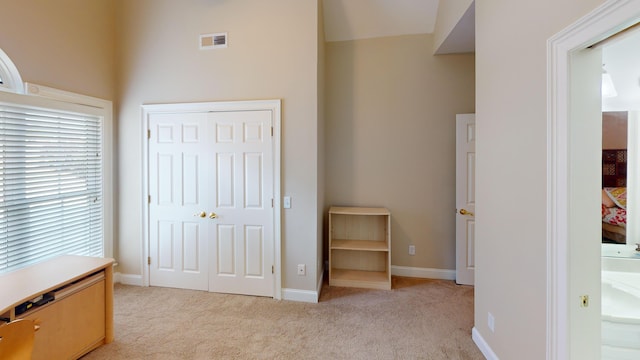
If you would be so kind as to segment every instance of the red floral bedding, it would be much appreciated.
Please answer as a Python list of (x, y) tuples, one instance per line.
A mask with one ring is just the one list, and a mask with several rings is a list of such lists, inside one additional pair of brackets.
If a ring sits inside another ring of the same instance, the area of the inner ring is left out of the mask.
[(602, 215), (602, 221), (606, 223), (626, 228), (626, 220), (627, 216), (626, 207), (626, 188), (622, 187), (616, 188), (603, 188)]
[(603, 203), (602, 208), (602, 221), (614, 225), (620, 226), (626, 228), (626, 210), (618, 207), (607, 208)]

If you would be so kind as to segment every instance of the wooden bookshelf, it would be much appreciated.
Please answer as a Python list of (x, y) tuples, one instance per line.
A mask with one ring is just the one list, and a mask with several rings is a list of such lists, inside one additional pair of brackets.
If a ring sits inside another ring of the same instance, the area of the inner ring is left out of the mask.
[(331, 207), (329, 211), (329, 286), (357, 287), (390, 290), (391, 286), (390, 260), (391, 256), (390, 215), (389, 209), (383, 208), (342, 207)]

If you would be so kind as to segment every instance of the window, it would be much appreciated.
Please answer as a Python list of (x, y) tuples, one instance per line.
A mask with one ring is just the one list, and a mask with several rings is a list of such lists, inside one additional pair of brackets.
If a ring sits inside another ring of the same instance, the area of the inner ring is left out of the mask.
[(11, 60), (4, 51), (0, 50), (0, 91), (7, 91), (17, 93), (24, 93), (24, 88), (22, 80), (20, 75), (17, 69)]
[[(60, 254), (73, 254), (93, 256), (111, 256), (111, 179), (105, 175), (105, 169), (110, 170), (110, 139), (104, 131), (110, 127), (110, 102), (94, 99), (99, 102), (90, 106), (78, 105), (88, 98), (27, 83), (27, 90), (41, 96), (23, 95), (0, 92), (0, 274)], [(63, 99), (68, 101), (52, 100), (45, 97)], [(76, 98), (75, 104), (66, 102)]]

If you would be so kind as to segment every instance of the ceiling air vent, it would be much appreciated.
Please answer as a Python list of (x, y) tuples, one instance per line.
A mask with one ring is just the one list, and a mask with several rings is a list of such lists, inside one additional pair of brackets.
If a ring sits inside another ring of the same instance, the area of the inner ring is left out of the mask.
[(227, 36), (229, 35), (226, 33), (215, 33), (213, 34), (206, 34), (200, 35), (200, 39), (199, 44), (201, 50), (224, 48), (228, 47)]

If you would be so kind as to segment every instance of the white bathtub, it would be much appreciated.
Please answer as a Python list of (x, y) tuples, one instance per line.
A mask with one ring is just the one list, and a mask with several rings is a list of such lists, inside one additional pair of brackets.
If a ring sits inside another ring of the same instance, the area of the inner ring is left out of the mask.
[(640, 260), (634, 259), (603, 259), (602, 284), (602, 359), (611, 360), (635, 360), (640, 359), (640, 270)]

